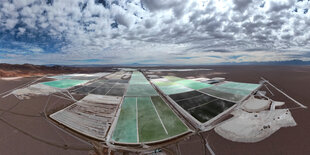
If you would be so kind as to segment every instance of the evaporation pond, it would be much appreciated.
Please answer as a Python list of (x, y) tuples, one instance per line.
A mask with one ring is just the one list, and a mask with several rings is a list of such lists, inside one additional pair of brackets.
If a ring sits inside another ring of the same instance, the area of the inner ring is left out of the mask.
[(82, 84), (87, 82), (87, 80), (78, 80), (66, 79), (62, 79), (64, 80), (51, 81), (47, 82), (43, 82), (42, 84), (53, 87), (57, 88), (61, 88), (64, 89), (72, 87), (77, 85)]

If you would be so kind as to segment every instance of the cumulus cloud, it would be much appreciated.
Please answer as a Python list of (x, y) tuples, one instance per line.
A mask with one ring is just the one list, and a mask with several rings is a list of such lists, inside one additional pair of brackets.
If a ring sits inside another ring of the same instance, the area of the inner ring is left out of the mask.
[(157, 1), (151, 0), (141, 0), (141, 3), (147, 8), (151, 11), (166, 10), (174, 8), (176, 8), (185, 4), (187, 4), (187, 0), (184, 1), (180, 0), (168, 0), (170, 1), (164, 0), (155, 0)]
[(250, 3), (251, 5), (252, 1), (253, 0), (233, 0), (234, 6), (235, 4), (234, 9), (239, 11), (242, 12), (244, 12), (248, 7)]
[[(87, 59), (89, 60), (100, 59), (99, 63), (131, 63), (135, 62), (152, 63), (193, 63), (247, 61), (259, 61), (300, 59), (309, 60), (310, 38), (310, 14), (307, 10), (310, 6), (309, 1), (283, 0), (170, 0), (118, 0), (40, 0), (2, 0), (0, 4), (0, 49), (2, 59), (5, 58), (5, 52), (11, 51), (15, 60), (27, 62), (31, 59), (36, 63), (52, 63), (56, 61), (60, 63), (82, 62), (77, 60)], [(13, 42), (18, 42), (21, 46), (14, 47)], [(189, 58), (181, 60), (179, 56)], [(11, 47), (5, 44), (12, 44)]]
[(280, 12), (278, 11), (289, 9), (295, 5), (293, 4), (297, 1), (295, 0), (267, 0), (265, 6), (268, 11)]
[(18, 34), (21, 35), (25, 32), (26, 29), (25, 28), (19, 27), (18, 30), (19, 31)]

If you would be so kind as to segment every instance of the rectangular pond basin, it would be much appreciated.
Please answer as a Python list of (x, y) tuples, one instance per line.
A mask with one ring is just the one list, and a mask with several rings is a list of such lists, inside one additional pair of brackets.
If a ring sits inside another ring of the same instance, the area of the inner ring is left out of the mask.
[(210, 87), (202, 89), (200, 91), (212, 96), (217, 97), (222, 99), (227, 100), (234, 102), (236, 102), (240, 101), (250, 94), (258, 88), (260, 87), (260, 84), (241, 83), (237, 82), (224, 82), (224, 83)]
[(97, 139), (101, 140), (105, 140), (105, 137), (108, 130), (116, 112), (119, 104), (122, 98), (116, 97), (96, 95), (89, 95), (81, 100), (57, 112), (50, 115), (51, 118), (69, 128), (87, 136)]
[(207, 88), (213, 86), (210, 84), (204, 83), (189, 79), (186, 79), (173, 76), (165, 76), (165, 79), (169, 80), (167, 81), (162, 81), (154, 82), (155, 85), (162, 86), (170, 86), (176, 84), (178, 84), (191, 89), (198, 90), (203, 88)]
[(212, 86), (214, 87), (205, 88), (200, 90), (202, 92), (212, 96), (227, 100), (235, 102), (241, 101), (244, 97), (248, 96), (248, 95), (252, 92), (248, 90), (234, 89), (228, 88), (216, 86)]
[(173, 99), (176, 103), (201, 123), (204, 123), (220, 114), (235, 104), (235, 103), (227, 101), (222, 100), (218, 98), (212, 97), (197, 91), (193, 91), (191, 92), (187, 92), (178, 94), (170, 95), (169, 97)]
[(136, 143), (138, 142), (138, 138), (137, 122), (137, 102), (135, 97), (127, 97), (125, 98), (124, 98), (119, 117), (118, 116), (117, 124), (113, 132), (112, 139), (113, 140), (120, 143)]
[(112, 140), (118, 143), (135, 143), (133, 144), (142, 143), (149, 143), (166, 140), (173, 137), (184, 134), (189, 131), (188, 127), (183, 123), (162, 99), (158, 96), (151, 97), (125, 97), (116, 126), (113, 132)]
[(204, 83), (192, 80), (186, 79), (182, 80), (180, 80), (175, 82), (175, 83), (180, 84), (186, 87), (196, 90), (204, 88), (207, 88), (213, 86), (210, 84)]
[(79, 94), (86, 94), (84, 95), (88, 94), (95, 89), (96, 89), (96, 87), (92, 87), (87, 86), (83, 87), (82, 87), (75, 90), (72, 92)]
[(51, 81), (47, 82), (43, 82), (42, 84), (53, 87), (58, 88), (65, 89), (73, 87), (84, 83), (89, 82), (86, 80), (81, 80), (65, 79), (61, 79), (63, 80)]
[(253, 91), (260, 87), (260, 84), (245, 83), (235, 82), (226, 82), (221, 84), (218, 86), (229, 88), (237, 89), (246, 90)]
[(157, 93), (153, 87), (149, 84), (130, 84), (127, 90), (126, 96), (153, 96), (157, 95)]
[(173, 84), (175, 85), (165, 86), (158, 86), (160, 90), (162, 90), (165, 94), (169, 95), (172, 94), (176, 94), (186, 92), (194, 90), (189, 88), (188, 88), (178, 84)]

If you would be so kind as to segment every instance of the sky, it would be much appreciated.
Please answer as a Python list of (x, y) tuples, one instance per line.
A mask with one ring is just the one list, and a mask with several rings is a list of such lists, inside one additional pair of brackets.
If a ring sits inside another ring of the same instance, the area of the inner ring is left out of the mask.
[(298, 60), (310, 61), (310, 13), (308, 9), (310, 5), (310, 0), (123, 0), (0, 0), (0, 63), (60, 64), (70, 65), (79, 64), (130, 64), (134, 63), (145, 64), (211, 64), (227, 62), (251, 62)]

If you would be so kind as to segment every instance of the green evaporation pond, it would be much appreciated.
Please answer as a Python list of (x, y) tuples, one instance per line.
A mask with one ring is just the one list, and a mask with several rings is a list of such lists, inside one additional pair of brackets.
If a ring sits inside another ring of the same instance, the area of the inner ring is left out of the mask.
[(170, 85), (168, 84), (172, 83), (175, 84), (179, 84), (185, 86), (185, 87), (197, 90), (213, 86), (210, 84), (204, 83), (193, 80), (181, 78), (173, 76), (166, 76), (164, 77), (170, 81), (170, 83), (158, 82), (160, 83), (154, 83), (157, 85), (162, 85), (162, 86), (166, 84)]
[(158, 96), (151, 97), (125, 97), (122, 104), (120, 114), (118, 118), (117, 123), (112, 135), (112, 140), (119, 143), (126, 143), (130, 144), (141, 143), (145, 143), (163, 140), (170, 138), (174, 136), (182, 134), (190, 130), (187, 127), (177, 116), (162, 99)]
[(80, 80), (66, 79), (62, 79), (64, 80), (51, 81), (47, 82), (43, 82), (42, 84), (53, 87), (57, 88), (61, 88), (64, 89), (68, 88), (81, 84), (88, 82), (88, 80)]
[(152, 99), (152, 101), (160, 116), (164, 125), (168, 132), (168, 135), (169, 137), (181, 134), (188, 131), (188, 129), (184, 123), (178, 118), (164, 101), (158, 96), (154, 96), (150, 98)]
[(165, 132), (165, 131), (162, 125), (150, 98), (151, 97), (139, 97), (138, 99), (137, 97), (138, 103), (138, 117), (139, 137), (139, 141), (142, 142), (147, 142), (154, 141), (167, 138), (168, 136)]
[(155, 82), (151, 82), (158, 86), (169, 86), (174, 85), (174, 83), (169, 81), (153, 81)]
[(138, 142), (137, 137), (137, 119), (136, 115), (137, 111), (136, 106), (137, 108), (137, 99), (134, 97), (125, 97), (122, 105), (121, 108), (120, 114), (118, 118), (117, 124), (113, 133), (112, 139), (115, 141), (125, 143), (136, 143)]
[(207, 83), (198, 82), (193, 80), (183, 79), (185, 80), (180, 80), (175, 82), (175, 83), (180, 84), (186, 87), (197, 90), (200, 89), (210, 87), (213, 85), (209, 84), (205, 84)]
[(183, 80), (183, 78), (181, 78), (173, 76), (164, 76), (164, 78), (168, 79), (168, 80), (173, 82), (181, 80)]
[(239, 89), (247, 90), (252, 91), (256, 90), (260, 85), (258, 84), (245, 83), (233, 82), (226, 82), (224, 83), (219, 85), (219, 86), (228, 88)]
[(131, 85), (140, 84), (149, 84), (149, 81), (145, 80), (130, 80), (129, 84)]
[(210, 89), (222, 92), (228, 93), (235, 94), (243, 96), (245, 96), (249, 95), (252, 91), (244, 89), (236, 89), (224, 87), (218, 86), (213, 86), (208, 89)]
[(153, 87), (149, 84), (141, 84), (133, 85), (135, 84), (130, 84), (127, 90), (126, 96), (153, 96), (158, 95), (158, 94)]
[(164, 86), (159, 86), (159, 87), (164, 93), (168, 95), (181, 93), (185, 92), (192, 91), (192, 89), (185, 87), (184, 86), (175, 84), (176, 85)]
[(129, 80), (129, 84), (149, 84), (149, 81), (145, 78), (143, 74), (139, 72), (134, 72), (131, 77), (130, 82)]

